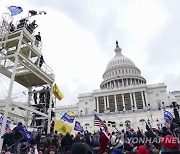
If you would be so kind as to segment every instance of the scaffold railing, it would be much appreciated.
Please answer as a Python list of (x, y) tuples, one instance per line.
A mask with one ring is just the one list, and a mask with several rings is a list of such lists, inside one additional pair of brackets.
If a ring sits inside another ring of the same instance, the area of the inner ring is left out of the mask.
[[(11, 107), (18, 109), (25, 112), (24, 119), (25, 126), (29, 126), (29, 122), (32, 120), (31, 115), (35, 115), (36, 125), (34, 126), (39, 126), (41, 123), (41, 118), (44, 122), (46, 119), (48, 128), (47, 132), (50, 132), (50, 125), (52, 120), (52, 116), (54, 116), (54, 112), (52, 110), (53, 104), (53, 100), (52, 96), (53, 92), (53, 88), (55, 77), (52, 70), (43, 59), (41, 37), (38, 40), (39, 33), (35, 36), (35, 31), (36, 27), (33, 27), (33, 24), (29, 22), (29, 16), (21, 19), (15, 23), (12, 16), (8, 13), (4, 13), (0, 22), (0, 73), (1, 73), (10, 79), (9, 86), (5, 99), (4, 103), (5, 105), (2, 112), (4, 116), (1, 129), (1, 133), (4, 134), (6, 125), (6, 121), (11, 112)], [(12, 97), (15, 86), (15, 81), (21, 85), (28, 89), (27, 102), (24, 103), (20, 102), (15, 102)], [(31, 101), (31, 97), (32, 91), (37, 91), (38, 87), (47, 87), (46, 93), (38, 93), (39, 99), (37, 99), (38, 103), (32, 100)], [(0, 138), (0, 149), (1, 151), (3, 139)]]

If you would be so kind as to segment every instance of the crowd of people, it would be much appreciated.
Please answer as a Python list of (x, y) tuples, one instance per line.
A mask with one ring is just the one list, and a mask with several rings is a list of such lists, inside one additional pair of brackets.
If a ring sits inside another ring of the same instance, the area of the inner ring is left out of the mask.
[[(146, 123), (146, 129), (143, 133), (139, 128), (136, 132), (133, 128), (129, 128), (126, 130), (121, 130), (114, 132), (109, 132), (101, 130), (101, 129), (97, 132), (91, 133), (86, 130), (85, 132), (81, 133), (79, 132), (75, 135), (68, 133), (64, 136), (56, 131), (51, 130), (51, 133), (47, 134), (42, 130), (38, 129), (40, 130), (30, 132), (32, 139), (30, 140), (23, 136), (16, 127), (10, 132), (4, 134), (3, 138), (4, 138), (2, 154), (6, 153), (33, 154), (160, 154), (158, 153), (165, 154), (180, 154), (179, 147), (179, 127), (174, 127), (172, 132), (172, 128), (166, 125), (159, 129), (152, 129), (150, 125)], [(18, 125), (22, 125), (20, 122)]]

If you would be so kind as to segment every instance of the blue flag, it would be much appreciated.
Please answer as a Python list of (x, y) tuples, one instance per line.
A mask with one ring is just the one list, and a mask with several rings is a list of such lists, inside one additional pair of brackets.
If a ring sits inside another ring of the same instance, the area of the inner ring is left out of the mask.
[(16, 15), (22, 12), (24, 10), (20, 7), (16, 6), (9, 6), (8, 9), (9, 9), (11, 13), (11, 17), (12, 16)]
[(78, 131), (82, 133), (84, 132), (84, 130), (80, 123), (77, 121), (75, 121), (75, 123), (74, 130)]
[(66, 113), (62, 116), (61, 120), (62, 119), (64, 121), (66, 121), (70, 123), (73, 123), (75, 118), (75, 116), (71, 116)]
[(165, 122), (170, 123), (172, 122), (173, 118), (173, 117), (172, 113), (166, 110), (164, 110), (164, 118)]
[(25, 126), (21, 125), (18, 125), (16, 128), (27, 141), (30, 142), (32, 139), (32, 134), (27, 130)]
[[(10, 124), (12, 124), (12, 121), (9, 119), (7, 119), (6, 124), (6, 129), (10, 127)], [(3, 115), (0, 114), (0, 126), (2, 126), (3, 118), (4, 118)]]

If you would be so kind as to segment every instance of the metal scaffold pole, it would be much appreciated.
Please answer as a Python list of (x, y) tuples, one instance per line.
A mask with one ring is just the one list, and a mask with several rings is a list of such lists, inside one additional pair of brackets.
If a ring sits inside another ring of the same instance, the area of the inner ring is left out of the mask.
[[(54, 81), (54, 77), (53, 70), (45, 63), (43, 58), (41, 44), (42, 46), (42, 41), (37, 39), (35, 32), (35, 28), (34, 24), (37, 25), (37, 24), (31, 21), (29, 16), (26, 18), (20, 19), (15, 25), (11, 22), (7, 22), (10, 20), (3, 20), (5, 25), (0, 26), (0, 33), (3, 32), (0, 36), (0, 73), (9, 78), (9, 87), (7, 96), (5, 102), (4, 108), (2, 108), (3, 113), (4, 112), (2, 125), (1, 129), (0, 148), (0, 152), (3, 147), (3, 140), (2, 136), (6, 133), (6, 123), (7, 119), (13, 120), (14, 117), (12, 115), (20, 114), (21, 120), (17, 119), (13, 124), (20, 122), (27, 127), (29, 128), (30, 120), (34, 120), (36, 121), (31, 121), (32, 125), (30, 127), (41, 129), (44, 129), (43, 121), (49, 122), (45, 125), (48, 126), (48, 132), (50, 132), (52, 117), (51, 111), (52, 109), (52, 97)], [(12, 97), (15, 88), (13, 84), (17, 83), (25, 88), (29, 89), (28, 98), (25, 104), (22, 102), (13, 100)], [(17, 109), (17, 113), (9, 109), (13, 106)], [(45, 11), (41, 11), (38, 15), (45, 14)], [(32, 112), (34, 119), (29, 118)], [(12, 25), (15, 27), (10, 29)], [(36, 63), (37, 60), (40, 63)], [(7, 31), (2, 31), (5, 29)], [(6, 19), (5, 17), (2, 19)]]
[[(6, 99), (5, 106), (4, 116), (1, 129), (1, 137), (4, 135), (6, 127), (6, 123), (8, 115), (9, 109), (9, 107), (11, 103), (11, 98), (14, 82), (15, 77), (18, 61), (18, 53), (16, 53), (16, 56), (14, 65), (12, 74), (10, 83), (8, 93), (8, 95)], [(3, 138), (0, 138), (0, 151), (2, 150), (3, 140)]]
[(51, 88), (50, 95), (49, 109), (48, 113), (49, 112), (48, 116), (49, 114), (48, 119), (48, 133), (50, 133), (51, 121), (51, 117), (52, 103), (52, 99), (53, 87), (53, 83), (50, 88)]
[[(27, 105), (29, 108), (30, 105), (30, 101), (32, 93), (32, 87), (30, 87), (29, 89), (28, 96), (28, 100)], [(26, 119), (25, 124), (27, 128), (28, 126), (28, 124), (30, 112), (28, 109), (26, 112)]]
[[(6, 99), (5, 106), (4, 116), (1, 128), (1, 137), (4, 135), (6, 127), (6, 123), (8, 115), (9, 109), (9, 107), (11, 103), (11, 97), (14, 84), (15, 77), (18, 64), (19, 56), (18, 58), (19, 54), (19, 53), (21, 45), (22, 41), (21, 43), (22, 37), (22, 32), (21, 32), (19, 40), (17, 49), (15, 55), (15, 59), (13, 68), (10, 82), (8, 93), (8, 95)], [(2, 149), (3, 139), (4, 138), (0, 138), (0, 152)]]

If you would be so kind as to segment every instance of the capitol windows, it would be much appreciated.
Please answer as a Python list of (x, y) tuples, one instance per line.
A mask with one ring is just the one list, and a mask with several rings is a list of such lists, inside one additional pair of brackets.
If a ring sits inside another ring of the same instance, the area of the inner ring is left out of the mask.
[(112, 124), (112, 127), (116, 128), (116, 124)]
[(157, 103), (158, 110), (161, 110), (161, 100), (158, 100), (156, 101)]
[(85, 105), (89, 104), (87, 103), (89, 102), (85, 102)]
[(143, 126), (146, 121), (145, 120), (145, 119), (140, 119), (139, 121)]
[(85, 126), (89, 126), (91, 124), (87, 123), (86, 122)]
[(89, 114), (88, 113), (88, 108), (85, 108), (85, 115)]
[(131, 123), (130, 120), (126, 120), (125, 123)]
[(88, 123), (85, 124), (85, 128), (86, 130), (89, 125), (90, 127), (90, 124)]
[(124, 74), (124, 70), (122, 70), (122, 74)]
[(129, 82), (131, 82), (129, 78), (128, 81), (128, 85), (132, 84)]
[(123, 127), (123, 123), (122, 122), (118, 125), (121, 127)]
[(143, 119), (139, 120), (139, 122), (146, 122), (144, 121), (146, 120)]

